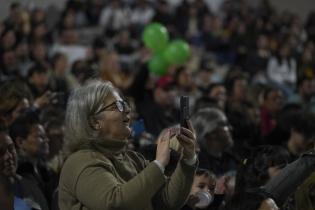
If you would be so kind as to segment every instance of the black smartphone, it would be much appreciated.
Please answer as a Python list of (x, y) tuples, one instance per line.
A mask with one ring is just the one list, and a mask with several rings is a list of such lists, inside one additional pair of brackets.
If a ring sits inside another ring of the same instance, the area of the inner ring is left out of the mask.
[(187, 119), (188, 121), (190, 117), (189, 108), (189, 97), (187, 96), (181, 96), (180, 99), (180, 123), (181, 127), (183, 127), (188, 128), (187, 121)]

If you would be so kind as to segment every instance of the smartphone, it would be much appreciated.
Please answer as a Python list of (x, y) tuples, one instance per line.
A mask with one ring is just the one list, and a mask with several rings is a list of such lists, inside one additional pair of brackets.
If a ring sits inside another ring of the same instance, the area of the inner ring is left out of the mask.
[(181, 96), (180, 99), (180, 123), (181, 127), (183, 127), (188, 128), (187, 121), (188, 120), (190, 119), (189, 106), (189, 97), (187, 96)]

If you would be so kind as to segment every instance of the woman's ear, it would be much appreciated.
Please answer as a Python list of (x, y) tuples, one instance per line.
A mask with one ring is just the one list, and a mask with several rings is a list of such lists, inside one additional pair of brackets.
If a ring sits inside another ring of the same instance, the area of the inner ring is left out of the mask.
[(90, 117), (89, 120), (89, 125), (90, 125), (92, 129), (97, 130), (99, 130), (101, 128), (101, 124), (100, 124), (99, 120), (96, 119), (96, 117)]

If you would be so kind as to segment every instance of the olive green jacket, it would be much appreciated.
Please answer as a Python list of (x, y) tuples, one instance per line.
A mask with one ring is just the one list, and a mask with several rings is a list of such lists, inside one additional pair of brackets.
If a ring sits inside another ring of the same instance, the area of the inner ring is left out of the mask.
[(297, 210), (315, 210), (315, 171), (298, 189), (295, 194), (295, 198)]
[(59, 206), (60, 210), (139, 210), (157, 210), (180, 209), (184, 204), (189, 194), (193, 180), (196, 166), (190, 166), (182, 161), (179, 162), (174, 172), (170, 178), (166, 178), (155, 162), (148, 163), (140, 154), (131, 151), (123, 152), (113, 158), (108, 158), (100, 152), (87, 149), (73, 153), (66, 161), (62, 169), (59, 186)]

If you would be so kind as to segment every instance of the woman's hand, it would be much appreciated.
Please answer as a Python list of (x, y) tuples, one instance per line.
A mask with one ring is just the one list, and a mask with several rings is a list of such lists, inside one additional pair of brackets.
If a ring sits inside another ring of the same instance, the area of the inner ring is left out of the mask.
[(168, 129), (163, 131), (162, 132), (159, 137), (157, 141), (156, 159), (160, 163), (165, 167), (169, 163), (170, 157), (170, 149), (169, 145), (170, 139), (170, 130)]
[(41, 108), (39, 109), (43, 108), (49, 104), (50, 104), (51, 99), (55, 96), (55, 94), (49, 91), (46, 91), (44, 94), (39, 97), (35, 99), (34, 105), (39, 108)]
[(189, 160), (193, 159), (196, 153), (195, 149), (196, 147), (196, 137), (195, 132), (193, 128), (192, 124), (190, 120), (187, 120), (188, 129), (183, 127), (180, 128), (180, 134), (178, 134), (177, 138), (179, 142), (183, 148), (183, 159)]

